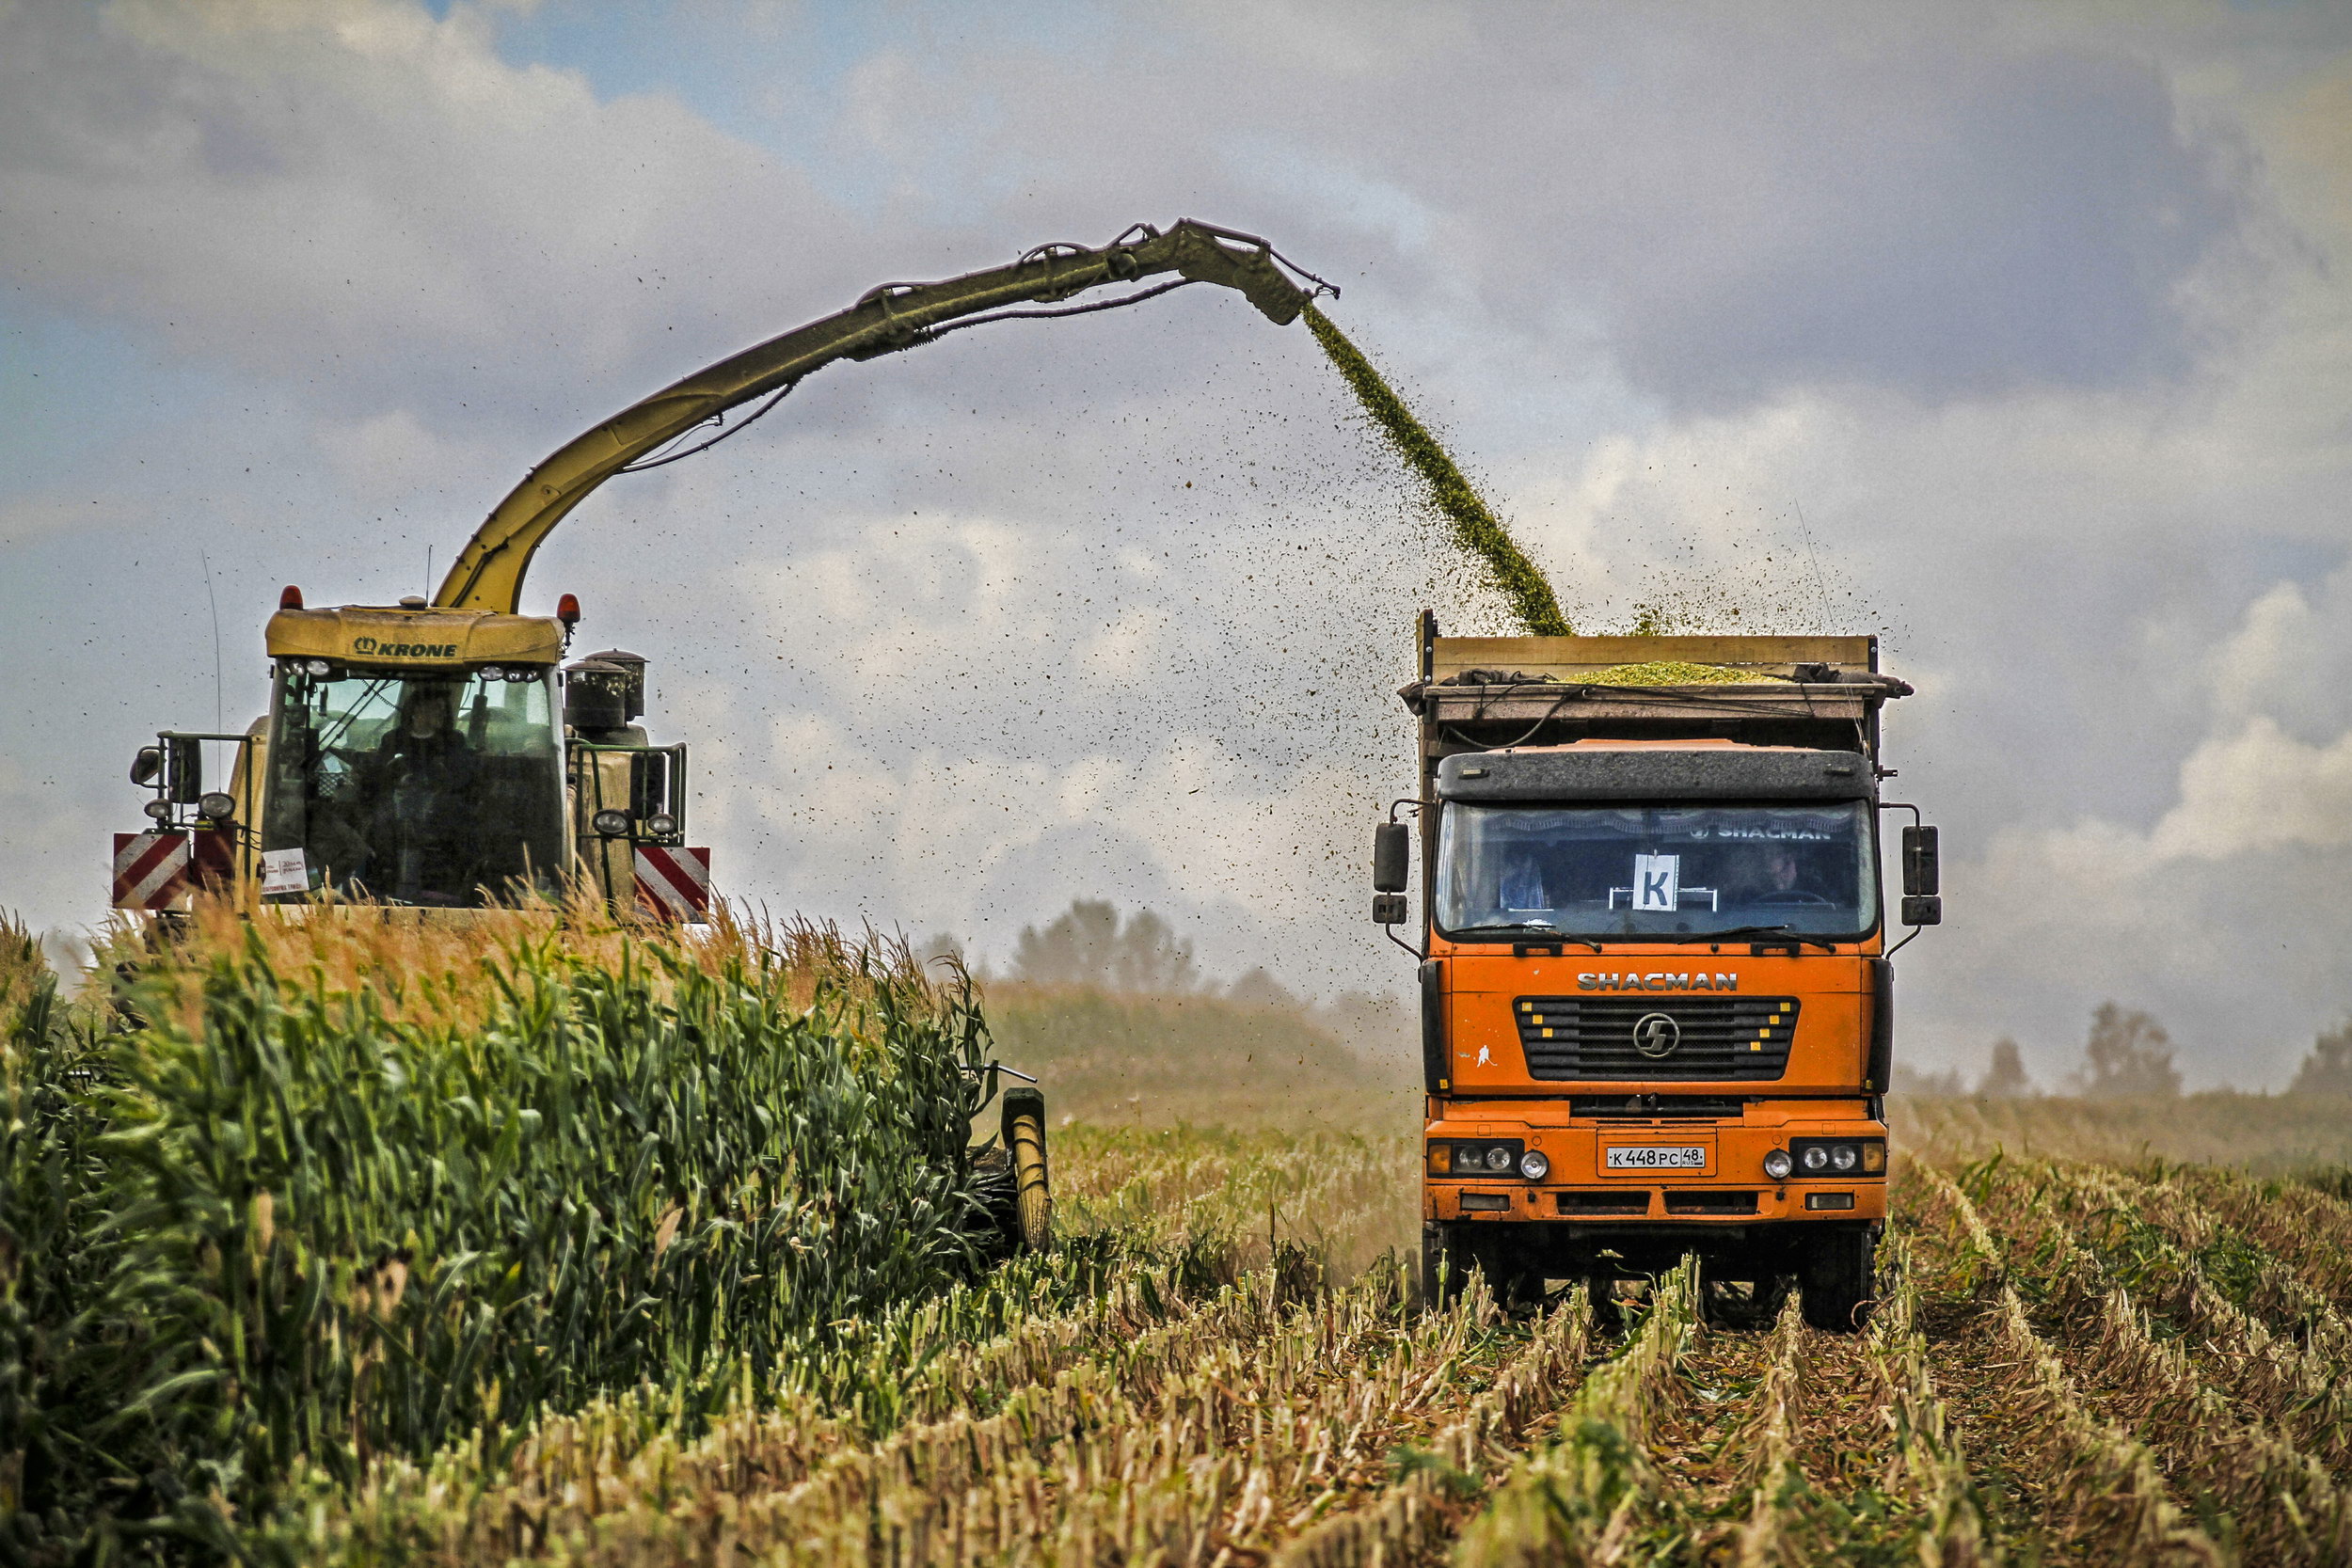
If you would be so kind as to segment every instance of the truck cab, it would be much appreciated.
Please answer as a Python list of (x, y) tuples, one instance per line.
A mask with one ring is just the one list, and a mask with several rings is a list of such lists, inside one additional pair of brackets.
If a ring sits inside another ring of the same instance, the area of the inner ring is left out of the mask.
[(1651, 1275), (1695, 1253), (1708, 1278), (1770, 1291), (1793, 1278), (1817, 1327), (1857, 1328), (1870, 1298), (1874, 1244), (1884, 1225), (1888, 1137), (1883, 1104), (1894, 1040), (1890, 924), (1936, 922), (1933, 829), (1908, 827), (1905, 895), (1891, 918), (1881, 887), (1881, 820), (1886, 811), (1878, 736), (1881, 707), (1910, 689), (1878, 673), (1874, 638), (1441, 638), (1423, 617), (1421, 676), (1403, 695), (1419, 721), (1421, 787), (1414, 800), (1422, 869), (1418, 923), (1404, 894), (1412, 829), (1385, 824), (1375, 848), (1375, 919), (1418, 929), (1424, 1069), (1423, 1267), (1433, 1298), (1479, 1270), (1504, 1300), (1534, 1296), (1551, 1279)]

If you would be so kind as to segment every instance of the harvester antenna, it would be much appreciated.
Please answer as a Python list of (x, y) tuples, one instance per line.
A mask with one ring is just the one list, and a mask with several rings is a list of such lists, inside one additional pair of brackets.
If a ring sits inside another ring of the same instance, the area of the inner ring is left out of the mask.
[(203, 574), (211, 613), (215, 658), (215, 733), (223, 730), (225, 720), (225, 705), (223, 691), (222, 641), (215, 590), (207, 554), (199, 549), (199, 560)]

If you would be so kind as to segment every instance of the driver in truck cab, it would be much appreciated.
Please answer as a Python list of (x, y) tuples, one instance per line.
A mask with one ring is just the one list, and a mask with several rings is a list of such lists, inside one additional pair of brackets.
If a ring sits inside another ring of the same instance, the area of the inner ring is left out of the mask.
[(1511, 912), (1549, 911), (1553, 907), (1547, 891), (1543, 867), (1533, 849), (1522, 848), (1510, 852), (1498, 878), (1498, 899), (1502, 909)]
[(1760, 902), (1792, 902), (1790, 895), (1804, 893), (1802, 864), (1794, 848), (1785, 844), (1777, 844), (1771, 847), (1762, 858), (1756, 895)]

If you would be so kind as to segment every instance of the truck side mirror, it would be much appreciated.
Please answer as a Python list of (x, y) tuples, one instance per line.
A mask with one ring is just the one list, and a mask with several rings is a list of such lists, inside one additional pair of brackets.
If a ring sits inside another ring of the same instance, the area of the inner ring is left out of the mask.
[(201, 744), (197, 737), (184, 736), (172, 736), (164, 737), (166, 797), (175, 803), (191, 804), (199, 802), (203, 795)]
[(1903, 925), (1914, 927), (1937, 926), (1941, 924), (1941, 898), (1936, 895), (1905, 895), (1901, 901), (1900, 915)]
[(145, 786), (152, 784), (163, 770), (163, 754), (160, 747), (149, 746), (138, 749), (129, 772), (130, 781), (135, 785)]
[(1382, 894), (1402, 894), (1408, 885), (1410, 830), (1406, 823), (1387, 822), (1376, 826), (1374, 851), (1373, 881), (1375, 892)]
[(1932, 826), (1913, 826), (1902, 829), (1902, 886), (1905, 897), (1931, 896), (1940, 894), (1939, 830)]

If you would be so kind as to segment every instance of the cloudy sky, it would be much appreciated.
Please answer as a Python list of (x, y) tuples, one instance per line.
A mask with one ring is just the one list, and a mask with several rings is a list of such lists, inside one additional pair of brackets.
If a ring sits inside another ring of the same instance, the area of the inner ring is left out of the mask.
[[(139, 825), (126, 760), (156, 727), (243, 726), (266, 698), (259, 629), (285, 581), (320, 605), (418, 593), (527, 466), (646, 390), (891, 279), (941, 276), (1188, 214), (1264, 234), (1346, 291), (1332, 311), (1441, 428), (1591, 630), (1661, 601), (1696, 625), (1875, 633), (1918, 690), (1888, 721), (1900, 790), (1946, 827), (1948, 924), (1904, 955), (1904, 1026), (1912, 1061), (1973, 1068), (2005, 1032), (2046, 1082), (2075, 1061), (2090, 1007), (2110, 996), (2164, 1019), (2196, 1084), (2280, 1085), (2352, 988), (2352, 8), (2283, 3), (1375, 5), (1357, 0), (1057, 6), (0, 0), (0, 660), (11, 708), (0, 748), (0, 902), (54, 929), (101, 918), (108, 833)], [(774, 419), (707, 457), (607, 485), (540, 553), (529, 594), (580, 594), (587, 642), (652, 658), (658, 735), (696, 745), (695, 829), (728, 892), (770, 906), (965, 935), (985, 957), (1080, 894), (1161, 910), (1227, 974), (1259, 961), (1300, 990), (1399, 990), (1407, 965), (1363, 920), (1367, 823), (1412, 778), (1399, 686), (1422, 603), (1454, 631), (1509, 629), (1454, 566), (1300, 328), (1275, 330), (1234, 295), (1197, 289), (1125, 313), (993, 328), (811, 380)]]

